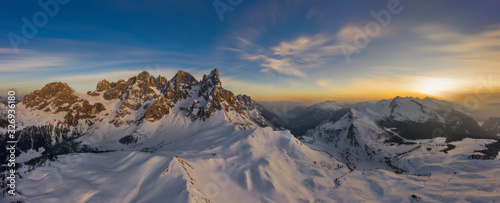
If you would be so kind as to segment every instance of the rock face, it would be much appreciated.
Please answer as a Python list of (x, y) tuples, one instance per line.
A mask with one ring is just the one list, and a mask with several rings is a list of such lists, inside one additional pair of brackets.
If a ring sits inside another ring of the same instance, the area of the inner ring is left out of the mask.
[(68, 111), (70, 106), (78, 101), (78, 96), (74, 95), (74, 91), (65, 83), (57, 82), (48, 84), (40, 90), (37, 90), (23, 98), (22, 103), (28, 108), (47, 111), (48, 112), (55, 112)]
[(160, 98), (153, 102), (153, 103), (147, 110), (144, 115), (144, 118), (148, 121), (155, 121), (159, 120), (164, 117), (163, 116), (168, 114), (172, 105), (172, 101), (164, 96), (161, 96)]
[(89, 101), (77, 96), (76, 92), (65, 83), (57, 82), (48, 84), (40, 90), (37, 90), (25, 96), (21, 102), (25, 108), (32, 110), (39, 110), (44, 112), (57, 114), (58, 113), (67, 113), (63, 120), (68, 124), (74, 126), (78, 125), (78, 120), (83, 119), (95, 118), (95, 116), (106, 109), (102, 103), (95, 103), (91, 104)]
[(483, 123), (482, 128), (489, 132), (493, 133), (497, 135), (500, 135), (500, 118), (498, 117), (490, 117), (488, 120)]
[(242, 111), (246, 112), (246, 115), (249, 115), (258, 125), (262, 127), (267, 126), (271, 126), (276, 129), (276, 126), (273, 126), (268, 120), (264, 118), (258, 104), (253, 100), (252, 100), (250, 96), (240, 94), (235, 97), (239, 103), (240, 108), (241, 107)]
[(216, 110), (234, 111), (239, 114), (243, 113), (240, 106), (237, 101), (233, 93), (223, 88), (219, 78), (219, 73), (217, 69), (214, 69), (208, 76), (204, 75), (202, 80), (200, 83), (200, 90), (198, 94), (199, 99), (194, 101), (188, 109), (188, 115), (191, 116), (192, 120), (200, 119), (205, 120), (211, 116)]
[(172, 85), (172, 87), (171, 88), (169, 84), (169, 90), (166, 91), (172, 93), (171, 97), (173, 100), (173, 102), (176, 102), (186, 98), (191, 95), (189, 94), (193, 87), (197, 85), (198, 83), (196, 79), (190, 74), (181, 70), (179, 70), (175, 76), (169, 81)]
[[(141, 125), (148, 125), (159, 126), (168, 125), (170, 121), (161, 119), (171, 115), (170, 119), (186, 118), (192, 122), (197, 121), (206, 121), (218, 112), (221, 120), (234, 125), (239, 129), (249, 129), (269, 125), (254, 106), (254, 101), (248, 96), (241, 96), (235, 97), (232, 92), (223, 88), (219, 76), (219, 72), (216, 68), (208, 76), (206, 75), (199, 81), (190, 74), (181, 70), (169, 80), (162, 76), (153, 77), (147, 72), (143, 72), (126, 80), (119, 80), (115, 83), (104, 80), (98, 82), (95, 91), (84, 94), (77, 93), (65, 83), (57, 82), (48, 84), (43, 88), (25, 96), (23, 100), (18, 106), (20, 112), (18, 137), (21, 153), (31, 149), (36, 150), (42, 148), (47, 153), (60, 153), (91, 149), (86, 144), (82, 144), (82, 137), (91, 137), (99, 135), (103, 137), (116, 134), (117, 138), (109, 138), (111, 143), (132, 144), (139, 139), (135, 135), (147, 136), (147, 133), (142, 133), (137, 132)], [(0, 131), (6, 127), (5, 120), (0, 120)], [(0, 149), (0, 159), (7, 154), (4, 149)], [(0, 110), (5, 109), (1, 103)], [(1, 136), (0, 141), (6, 142)]]

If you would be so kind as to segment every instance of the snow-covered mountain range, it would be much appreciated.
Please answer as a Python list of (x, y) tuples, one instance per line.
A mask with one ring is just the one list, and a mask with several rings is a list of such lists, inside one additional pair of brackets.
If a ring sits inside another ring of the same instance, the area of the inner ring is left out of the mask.
[(315, 149), (327, 151), (335, 157), (353, 168), (361, 167), (363, 169), (384, 168), (401, 172), (406, 171), (392, 164), (400, 159), (400, 155), (416, 148), (422, 148), (418, 140), (427, 139), (434, 139), (440, 137), (446, 138), (447, 142), (458, 141), (467, 138), (494, 139), (500, 139), (496, 134), (483, 128), (467, 114), (470, 110), (455, 103), (429, 98), (396, 97), (392, 99), (382, 100), (375, 103), (367, 102), (352, 104), (339, 104), (333, 101), (322, 102), (308, 107), (299, 115), (291, 119), (287, 126), (294, 135), (307, 142), (309, 146)]
[(267, 122), (254, 106), (254, 102), (250, 97), (242, 95), (237, 96), (222, 87), (217, 68), (208, 75), (198, 82), (192, 75), (180, 70), (172, 79), (168, 80), (161, 76), (155, 77), (143, 72), (125, 81), (109, 82), (105, 80), (98, 83), (95, 91), (84, 94), (77, 93), (65, 83), (56, 82), (48, 84), (43, 88), (25, 96), (21, 103), (17, 104), (18, 130), (18, 147), (22, 153), (31, 150), (44, 151), (51, 154), (65, 153), (78, 151), (115, 150), (126, 148), (132, 148), (139, 151), (160, 146), (147, 145), (142, 146), (140, 141), (151, 142), (150, 136), (155, 135), (168, 128), (193, 126), (197, 124), (203, 125), (204, 122), (214, 116), (213, 120), (219, 119), (235, 125), (237, 129), (250, 129), (267, 126)]
[[(274, 111), (286, 104), (259, 104), (246, 95), (236, 95), (222, 86), (218, 70), (214, 69), (200, 80), (181, 70), (170, 79), (143, 72), (126, 80), (111, 82), (105, 80), (98, 82), (96, 90), (81, 95), (63, 82), (52, 83), (25, 96), (17, 106), (17, 154), (18, 167), (17, 196), (3, 196), (0, 200), (36, 202), (300, 202), (334, 202), (381, 201), (386, 202), (437, 201), (483, 201), (500, 200), (500, 163), (498, 157), (499, 139), (494, 130), (498, 129), (497, 121), (486, 122), (483, 128), (467, 115), (468, 110), (449, 102), (428, 98), (423, 99), (399, 97), (374, 103), (342, 104), (329, 101), (306, 107), (299, 104), (291, 104), (289, 109)], [(6, 146), (6, 126), (0, 125), (1, 142)], [(4, 146), (0, 151), (0, 157), (4, 165), (8, 154)], [(3, 165), (1, 180), (5, 181), (7, 167)], [(6, 107), (0, 104), (0, 114), (6, 112)]]

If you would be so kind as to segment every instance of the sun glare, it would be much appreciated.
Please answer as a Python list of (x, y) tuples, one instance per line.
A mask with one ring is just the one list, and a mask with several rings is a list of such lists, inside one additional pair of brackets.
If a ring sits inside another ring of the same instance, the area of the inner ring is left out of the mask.
[(457, 83), (455, 80), (442, 78), (427, 78), (417, 82), (416, 86), (416, 90), (421, 93), (429, 95), (438, 96), (442, 96), (446, 92), (452, 91), (457, 88)]

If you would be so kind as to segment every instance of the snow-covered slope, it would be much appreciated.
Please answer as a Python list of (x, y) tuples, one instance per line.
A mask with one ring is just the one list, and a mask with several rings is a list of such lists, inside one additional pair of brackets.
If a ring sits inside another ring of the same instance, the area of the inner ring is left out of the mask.
[(498, 202), (500, 198), (500, 159), (490, 160), (474, 160), (466, 159), (469, 155), (488, 142), (493, 141), (468, 139), (450, 143), (457, 147), (445, 153), (441, 151), (444, 139), (439, 138), (422, 142), (422, 147), (402, 156), (400, 161), (392, 164), (411, 172), (411, 174), (406, 173), (400, 174), (381, 169), (361, 170), (356, 170), (339, 179), (338, 183), (339, 187), (332, 191), (332, 196), (335, 196), (338, 202)]
[(37, 202), (232, 202), (236, 201), (245, 202), (318, 202), (331, 201), (330, 194), (335, 185), (332, 180), (348, 173), (349, 169), (343, 164), (331, 158), (325, 153), (310, 149), (286, 131), (274, 131), (270, 128), (260, 128), (252, 130), (235, 130), (233, 125), (227, 124), (194, 133), (188, 132), (180, 132), (175, 136), (164, 134), (166, 143), (161, 149), (151, 153), (132, 151), (121, 151), (105, 153), (76, 154), (59, 156), (58, 161), (50, 162), (28, 173), (19, 181), (17, 198)]
[(367, 116), (353, 109), (336, 122), (325, 122), (313, 129), (308, 131), (307, 136), (311, 138), (308, 145), (315, 149), (327, 151), (337, 158), (353, 168), (360, 168), (364, 169), (381, 168), (392, 169), (386, 163), (386, 157), (390, 157), (408, 150), (412, 147), (408, 145), (399, 144), (404, 142), (396, 135), (387, 131), (379, 126)]
[(274, 131), (270, 128), (260, 128), (253, 130), (234, 130), (234, 126), (226, 125), (194, 135), (187, 135), (161, 150), (152, 153), (133, 151), (122, 151), (103, 153), (87, 153), (63, 155), (59, 156), (56, 161), (48, 161), (42, 166), (29, 171), (30, 166), (26, 165), (20, 170), (24, 177), (18, 181), (19, 194), (14, 198), (7, 198), (3, 200), (25, 200), (29, 202), (236, 202), (357, 202), (361, 201), (382, 202), (411, 202), (419, 200), (425, 202), (453, 202), (457, 201), (488, 202), (500, 200), (500, 160), (471, 160), (467, 158), (476, 150), (493, 141), (468, 139), (450, 143), (457, 147), (446, 152), (441, 150), (448, 148), (442, 138), (421, 141), (421, 145), (427, 147), (402, 154), (400, 161), (393, 164), (413, 173), (397, 174), (385, 169), (351, 170), (325, 153), (310, 149), (285, 131)]
[(399, 121), (411, 121), (418, 122), (437, 121), (444, 122), (445, 120), (444, 116), (454, 111), (460, 112), (464, 112), (468, 109), (457, 104), (432, 98), (426, 98), (422, 99), (410, 97), (398, 97), (388, 100), (382, 100), (376, 103), (374, 108), (371, 109), (383, 116), (388, 117), (394, 120)]

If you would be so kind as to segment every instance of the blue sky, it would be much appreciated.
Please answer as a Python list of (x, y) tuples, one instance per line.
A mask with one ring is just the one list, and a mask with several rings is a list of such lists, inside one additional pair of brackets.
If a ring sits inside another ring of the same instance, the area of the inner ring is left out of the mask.
[[(5, 0), (0, 3), (0, 96), (5, 96), (8, 89), (15, 89), (21, 94), (26, 94), (50, 82), (57, 81), (66, 82), (79, 92), (94, 90), (97, 81), (104, 79), (113, 80), (130, 77), (144, 70), (171, 78), (179, 68), (199, 77), (217, 67), (223, 79), (223, 86), (237, 93), (249, 94), (258, 100), (294, 100), (312, 102), (331, 99), (345, 101), (381, 99), (396, 96), (432, 96), (454, 100), (461, 100), (474, 93), (485, 79), (488, 87), (479, 91), (491, 91), (492, 95), (489, 100), (500, 99), (492, 90), (500, 86), (496, 79), (500, 76), (498, 56), (500, 52), (500, 2), (492, 0), (478, 1), (419, 1), (415, 0), (361, 1), (300, 1), (296, 0), (266, 1), (262, 0), (252, 1), (215, 1), (221, 10), (224, 6), (232, 11), (218, 13), (212, 0), (186, 1), (140, 1), (114, 0), (108, 1), (44, 0), (40, 2), (57, 2), (58, 10), (50, 15), (36, 1), (16, 0)], [(39, 17), (37, 30), (30, 39), (23, 34), (24, 17), (33, 24), (33, 16), (42, 16), (41, 11), (47, 16), (46, 23)], [(24, 37), (28, 43), (19, 43), (16, 51), (11, 40), (14, 35)], [(390, 21), (384, 16), (379, 13), (390, 13)], [(361, 40), (363, 35), (368, 37), (369, 42)], [(379, 22), (373, 14), (382, 16)], [(355, 50), (347, 59), (346, 54)]]

